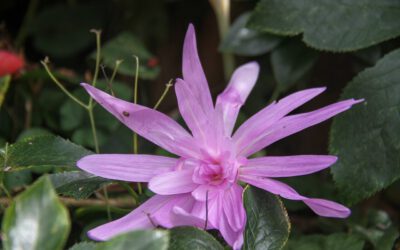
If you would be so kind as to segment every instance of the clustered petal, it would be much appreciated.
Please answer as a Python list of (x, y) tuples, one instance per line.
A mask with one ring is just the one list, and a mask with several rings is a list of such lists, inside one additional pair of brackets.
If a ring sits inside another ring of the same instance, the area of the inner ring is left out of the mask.
[(217, 98), (216, 105), (213, 104), (207, 81), (198, 56), (194, 28), (190, 25), (186, 35), (183, 50), (183, 79), (177, 79), (175, 86), (179, 110), (191, 133), (189, 133), (169, 117), (155, 110), (118, 99), (87, 84), (81, 84), (93, 98), (129, 128), (155, 144), (178, 156), (178, 158), (144, 155), (101, 154), (87, 156), (78, 161), (77, 166), (86, 171), (110, 179), (137, 182), (148, 182), (148, 188), (157, 194), (124, 217), (91, 230), (88, 235), (95, 240), (106, 240), (118, 234), (135, 229), (161, 226), (167, 228), (186, 225), (207, 229), (218, 229), (227, 243), (235, 249), (240, 249), (243, 243), (243, 233), (246, 223), (246, 216), (242, 200), (243, 189), (239, 182), (244, 182), (290, 200), (301, 200), (319, 216), (342, 218), (349, 216), (351, 210), (335, 202), (321, 199), (309, 198), (301, 195), (288, 185), (273, 178), (307, 175), (329, 167), (338, 159), (334, 156), (322, 155), (273, 156), (253, 158), (248, 157), (262, 149), (283, 138), (324, 121), (348, 109), (353, 105), (362, 101), (353, 99), (341, 101), (311, 112), (289, 115), (295, 109), (323, 92), (326, 88), (313, 88), (297, 92), (271, 104), (257, 113), (245, 122), (233, 133), (233, 129), (240, 109), (245, 102), (256, 82), (260, 68), (256, 62), (250, 62), (238, 68), (234, 73), (227, 87)]

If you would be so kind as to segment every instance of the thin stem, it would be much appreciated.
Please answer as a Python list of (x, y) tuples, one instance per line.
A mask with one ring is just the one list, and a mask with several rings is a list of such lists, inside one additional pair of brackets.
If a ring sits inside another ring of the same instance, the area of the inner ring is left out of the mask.
[(136, 192), (128, 183), (124, 182), (120, 182), (120, 185), (125, 188), (128, 192), (133, 198), (135, 202), (136, 205), (139, 198), (139, 196)]
[(71, 92), (69, 92), (53, 74), (49, 68), (48, 65), (49, 61), (50, 60), (46, 57), (41, 63), (44, 67), (47, 73), (55, 84), (70, 98), (74, 101), (79, 105), (86, 109), (88, 109), (88, 105), (85, 104), (74, 96)]
[[(134, 98), (134, 103), (137, 104), (138, 92), (138, 84), (139, 66), (139, 59), (138, 57), (134, 55), (133, 57), (135, 58), (136, 64), (135, 74), (134, 91), (134, 95), (133, 100)], [(138, 152), (138, 141), (137, 134), (135, 133), (133, 133), (133, 150), (134, 154), (137, 154)]]
[[(218, 23), (220, 39), (223, 40), (229, 30), (230, 24), (230, 0), (209, 0), (211, 5), (213, 8), (217, 18), (217, 23)], [(228, 80), (234, 69), (234, 56), (230, 53), (225, 52), (224, 54), (223, 52), (224, 75), (226, 80)]]
[(157, 102), (154, 106), (153, 110), (154, 109), (156, 110), (162, 102), (166, 96), (169, 90), (173, 85), (173, 79), (171, 79), (166, 85), (166, 86), (161, 96)]
[(96, 60), (95, 71), (92, 83), (92, 87), (93, 85), (95, 87), (97, 82), (99, 71), (100, 66), (101, 48), (101, 30), (92, 29), (91, 32), (95, 33), (96, 37)]
[(15, 46), (18, 48), (20, 48), (24, 42), (27, 36), (28, 32), (28, 28), (30, 24), (31, 24), (37, 9), (39, 5), (39, 0), (31, 0), (30, 2), (29, 0), (29, 5), (18, 34), (15, 41)]
[(117, 73), (118, 69), (120, 65), (123, 61), (124, 60), (116, 60), (114, 69), (111, 77), (109, 81), (108, 82), (109, 87), (112, 95), (115, 96), (114, 91), (113, 93), (112, 85)]
[(93, 111), (93, 105), (90, 105), (88, 109), (88, 111), (90, 122), (92, 133), (94, 143), (95, 147), (95, 150), (97, 154), (100, 152), (99, 147), (98, 141), (96, 128), (94, 116)]
[[(60, 201), (66, 205), (70, 207), (74, 207), (93, 206), (102, 206), (106, 205), (106, 201), (105, 200), (93, 199), (81, 199), (77, 200), (73, 198), (65, 197), (59, 197)], [(128, 208), (133, 208), (136, 204), (132, 201), (131, 197), (125, 197), (123, 198), (119, 198), (109, 199), (109, 204), (112, 206)], [(11, 203), (11, 199), (5, 197), (1, 197), (0, 200), (0, 204), (3, 205), (7, 206)]]
[(107, 216), (109, 221), (113, 220), (112, 219), (111, 214), (110, 204), (109, 201), (108, 192), (106, 188), (107, 187), (103, 187), (104, 195), (106, 204)]

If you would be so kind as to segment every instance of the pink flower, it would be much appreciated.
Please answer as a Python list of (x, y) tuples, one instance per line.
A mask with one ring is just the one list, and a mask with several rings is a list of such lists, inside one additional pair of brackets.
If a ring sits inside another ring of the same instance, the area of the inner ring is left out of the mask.
[(94, 99), (123, 123), (138, 134), (180, 158), (149, 155), (103, 154), (87, 156), (78, 161), (77, 165), (83, 170), (105, 178), (133, 182), (149, 182), (148, 187), (157, 194), (151, 198), (126, 216), (98, 227), (89, 232), (90, 237), (97, 240), (106, 240), (118, 234), (135, 229), (152, 228), (159, 225), (166, 228), (187, 225), (210, 229), (218, 229), (228, 244), (237, 250), (243, 245), (243, 233), (246, 223), (246, 216), (242, 200), (243, 189), (239, 182), (244, 182), (285, 198), (302, 201), (320, 216), (343, 218), (349, 216), (351, 210), (335, 202), (302, 196), (289, 186), (272, 178), (306, 175), (325, 169), (336, 161), (338, 157), (326, 155), (304, 155), (277, 157), (272, 156), (248, 158), (254, 153), (283, 138), (326, 120), (348, 109), (362, 100), (345, 100), (311, 112), (292, 115), (287, 115), (292, 111), (321, 93), (326, 88), (316, 88), (299, 91), (271, 104), (257, 113), (240, 126), (232, 135), (233, 128), (240, 108), (244, 103), (255, 83), (259, 72), (259, 65), (253, 61), (238, 68), (234, 73), (225, 91), (220, 94), (214, 106), (206, 79), (197, 53), (194, 26), (189, 26), (183, 47), (183, 79), (178, 79), (175, 86), (180, 113), (191, 131), (191, 135), (173, 120), (167, 116), (155, 110), (118, 99), (87, 84), (81, 84)]

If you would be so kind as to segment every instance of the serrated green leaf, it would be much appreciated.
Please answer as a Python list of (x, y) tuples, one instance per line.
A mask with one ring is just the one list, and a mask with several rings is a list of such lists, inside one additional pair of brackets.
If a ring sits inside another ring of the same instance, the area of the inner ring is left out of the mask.
[(70, 172), (66, 172), (53, 174), (49, 175), (49, 177), (53, 184), (57, 192), (57, 193), (65, 195), (70, 196), (76, 199), (83, 199), (89, 197), (92, 193), (100, 188), (104, 185), (109, 183), (112, 181), (81, 171), (72, 171)]
[(290, 231), (290, 222), (286, 210), (278, 197), (263, 190), (252, 187), (247, 187), (244, 193), (244, 201), (247, 217), (247, 222), (244, 235), (244, 241), (243, 250), (253, 250), (257, 249), (262, 250), (270, 250), (281, 249), (286, 243), (288, 239)]
[(298, 238), (290, 239), (287, 245), (284, 249), (287, 250), (363, 250), (364, 242), (360, 239), (353, 235), (348, 235), (341, 233), (333, 234), (327, 236), (321, 235), (312, 235), (300, 237)]
[[(153, 79), (157, 76), (160, 71), (159, 65), (148, 65), (149, 61), (156, 59), (146, 48), (142, 42), (136, 37), (133, 34), (126, 32), (120, 34), (116, 37), (108, 42), (102, 47), (101, 52), (104, 64), (111, 69), (114, 69), (116, 60), (123, 60), (118, 69), (118, 73), (125, 75), (132, 76), (135, 74), (136, 63), (134, 55), (138, 57), (140, 62), (139, 73), (139, 77), (145, 79)], [(91, 58), (95, 58), (96, 54), (97, 53), (93, 52)]]
[(3, 247), (7, 250), (21, 249), (28, 250), (55, 250), (62, 249), (67, 239), (70, 228), (69, 214), (67, 210), (58, 199), (49, 179), (45, 176), (40, 179), (15, 199), (13, 203), (7, 209), (4, 216), (2, 228), (4, 233), (3, 236)]
[(274, 48), (279, 44), (282, 39), (281, 37), (252, 30), (246, 27), (246, 24), (250, 16), (250, 12), (247, 12), (238, 17), (233, 24), (227, 34), (224, 38), (220, 46), (220, 50), (224, 52), (230, 52), (238, 55), (245, 56), (255, 56), (260, 55), (266, 53)]
[(352, 51), (368, 47), (398, 36), (400, 35), (400, 2), (396, 0), (375, 1), (375, 0), (342, 1), (320, 0), (316, 1), (312, 0), (288, 0), (284, 1), (276, 0), (260, 0), (249, 21), (248, 26), (253, 29), (280, 35), (295, 35), (303, 33), (303, 40), (309, 45), (318, 49), (334, 51)]
[(52, 136), (35, 136), (37, 137), (28, 138), (18, 142), (9, 146), (7, 152), (3, 152), (0, 155), (0, 166), (4, 166), (6, 171), (11, 171), (36, 167), (68, 167), (75, 168), (76, 161), (85, 156), (91, 154), (91, 152), (82, 147), (60, 137)]
[(178, 227), (170, 230), (171, 235), (171, 239), (169, 247), (170, 250), (184, 250), (188, 249), (205, 250), (224, 250), (223, 246), (212, 236), (205, 231), (197, 228), (191, 227)]
[(347, 86), (340, 99), (355, 98), (364, 98), (365, 102), (356, 106), (335, 118), (331, 130), (330, 153), (339, 156), (338, 162), (330, 168), (341, 195), (346, 203), (353, 204), (388, 186), (400, 177), (400, 118), (399, 114), (400, 108), (400, 70), (400, 50), (396, 50), (385, 56), (373, 67), (365, 70), (356, 76)]
[(114, 238), (106, 242), (97, 245), (95, 249), (98, 250), (167, 250), (169, 243), (169, 232), (160, 230), (153, 230), (151, 231), (134, 231), (121, 235), (117, 236)]
[(318, 55), (316, 51), (306, 47), (304, 44), (296, 39), (290, 39), (280, 44), (277, 48), (272, 51), (271, 56), (271, 63), (273, 72), (276, 80), (278, 84), (277, 88), (282, 92), (287, 90), (293, 86), (307, 74), (312, 68), (316, 62)]
[(9, 75), (5, 75), (7, 76), (0, 77), (0, 107), (1, 107), (5, 98), (5, 96), (8, 90), (11, 79), (11, 76)]

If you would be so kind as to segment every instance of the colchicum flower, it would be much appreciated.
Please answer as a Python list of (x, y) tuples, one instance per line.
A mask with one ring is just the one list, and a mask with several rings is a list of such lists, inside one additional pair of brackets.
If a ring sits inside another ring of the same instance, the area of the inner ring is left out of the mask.
[(239, 249), (243, 243), (243, 232), (247, 221), (242, 199), (243, 188), (239, 183), (247, 183), (287, 199), (302, 201), (319, 216), (342, 218), (349, 216), (350, 210), (342, 205), (328, 200), (309, 198), (301, 195), (288, 185), (273, 178), (306, 175), (325, 169), (337, 160), (336, 156), (322, 155), (270, 156), (254, 158), (248, 158), (253, 154), (283, 138), (326, 120), (348, 109), (353, 105), (361, 101), (352, 99), (341, 101), (311, 112), (287, 115), (292, 111), (321, 93), (326, 88), (313, 88), (297, 92), (267, 106), (245, 122), (232, 134), (234, 125), (240, 108), (244, 103), (255, 83), (259, 72), (258, 63), (251, 62), (239, 67), (233, 74), (228, 86), (218, 97), (214, 107), (209, 88), (198, 56), (194, 27), (190, 25), (185, 38), (183, 53), (183, 79), (177, 79), (175, 87), (180, 112), (191, 132), (189, 133), (171, 118), (155, 110), (118, 99), (87, 84), (82, 84), (89, 94), (107, 110), (128, 127), (141, 136), (179, 157), (175, 158), (152, 155), (116, 154), (97, 154), (87, 156), (78, 161), (77, 166), (86, 171), (105, 178), (133, 182), (148, 182), (148, 187), (156, 194), (126, 216), (93, 229), (88, 233), (91, 238), (97, 240), (106, 240), (118, 234), (137, 229), (153, 228), (157, 226), (168, 228), (184, 225), (210, 229), (218, 229), (227, 243), (235, 249)]

